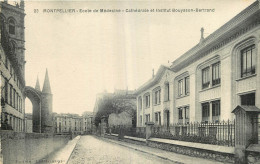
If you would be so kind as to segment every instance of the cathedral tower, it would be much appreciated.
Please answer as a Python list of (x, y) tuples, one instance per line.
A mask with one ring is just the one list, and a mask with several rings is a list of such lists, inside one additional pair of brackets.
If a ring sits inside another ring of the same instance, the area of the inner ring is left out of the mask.
[(41, 97), (42, 101), (41, 108), (41, 118), (42, 132), (47, 133), (52, 133), (53, 131), (52, 111), (52, 94), (49, 79), (48, 72), (47, 68), (46, 70), (45, 78), (44, 82)]

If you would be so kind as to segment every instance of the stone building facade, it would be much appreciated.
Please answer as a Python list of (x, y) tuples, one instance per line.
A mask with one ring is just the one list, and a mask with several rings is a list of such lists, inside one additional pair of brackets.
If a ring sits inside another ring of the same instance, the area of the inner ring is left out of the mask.
[(24, 10), (24, 2), (22, 1), (18, 4), (10, 4), (6, 1), (0, 3), (0, 15), (1, 21), (0, 25), (1, 32), (0, 39), (1, 37), (0, 52), (0, 69), (1, 75), (0, 79), (1, 91), (1, 122), (4, 130), (8, 124), (14, 131), (24, 131), (24, 118), (25, 104), (24, 106), (25, 98), (23, 91), (25, 84), (25, 75), (24, 77), (25, 69), (25, 57), (24, 53), (25, 49), (24, 45), (25, 41), (24, 36), (24, 19), (25, 15)]
[(157, 124), (166, 125), (174, 123), (205, 122), (203, 123), (212, 122), (217, 123), (223, 120), (234, 120), (233, 110), (238, 105), (255, 106), (260, 109), (260, 56), (260, 8), (259, 1), (256, 1), (206, 38), (204, 38), (203, 27), (201, 30), (201, 38), (199, 43), (177, 59), (172, 62), (170, 66), (161, 66), (155, 76), (142, 86), (138, 88), (136, 92), (137, 98), (137, 127), (145, 126), (145, 122), (153, 121)]
[(54, 113), (53, 117), (54, 119), (55, 134), (56, 133), (66, 133), (75, 132), (81, 134), (86, 134), (91, 132), (92, 128), (93, 113), (86, 112), (81, 116), (77, 114), (73, 114), (69, 113), (65, 114), (60, 114)]

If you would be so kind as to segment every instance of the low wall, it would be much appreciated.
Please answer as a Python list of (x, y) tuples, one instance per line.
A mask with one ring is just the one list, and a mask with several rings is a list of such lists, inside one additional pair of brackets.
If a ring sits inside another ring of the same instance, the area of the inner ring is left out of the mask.
[(25, 163), (37, 163), (37, 161), (39, 161), (44, 158), (48, 158), (54, 151), (59, 149), (63, 146), (70, 140), (71, 136), (69, 135), (55, 135), (51, 134), (35, 133), (22, 133), (10, 131), (1, 131), (1, 144), (2, 148), (3, 160), (4, 164)]
[[(147, 146), (160, 149), (169, 151), (185, 155), (196, 157), (209, 159), (225, 163), (235, 163), (234, 154), (232, 153), (226, 153), (218, 151), (209, 150), (198, 148), (191, 147), (178, 145), (166, 143), (164, 142), (159, 142), (148, 140), (147, 141)], [(209, 144), (204, 144), (207, 145)], [(216, 145), (211, 145), (214, 146)]]
[(147, 144), (145, 139), (133, 137), (125, 136), (124, 137), (123, 141), (129, 143), (140, 145), (146, 146)]
[(119, 140), (118, 137), (118, 135), (113, 135), (105, 134), (104, 137), (109, 139), (118, 140)]
[[(235, 163), (234, 151), (234, 147), (229, 147), (214, 145), (195, 143), (190, 142), (178, 141), (163, 139), (153, 138), (145, 140), (146, 139), (127, 136), (124, 136), (124, 138), (119, 140), (126, 142), (134, 144), (147, 146), (164, 150), (169, 151), (180, 154), (187, 155), (195, 157), (204, 158), (221, 162), (226, 163)], [(118, 140), (118, 135), (112, 134), (113, 135), (105, 134), (105, 138), (113, 139), (114, 140)]]
[(246, 160), (248, 164), (255, 164), (255, 163), (259, 164), (260, 162), (260, 144), (251, 144), (246, 150)]

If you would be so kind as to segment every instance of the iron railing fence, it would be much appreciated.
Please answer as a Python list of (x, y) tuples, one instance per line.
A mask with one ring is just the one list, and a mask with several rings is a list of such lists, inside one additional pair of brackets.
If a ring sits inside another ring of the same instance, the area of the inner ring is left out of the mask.
[(178, 124), (180, 123), (169, 125), (171, 126), (154, 126), (152, 132), (152, 137), (177, 140), (192, 142), (204, 143), (208, 144), (219, 145), (235, 147), (235, 120), (233, 121), (227, 120), (229, 121), (224, 121), (216, 123), (203, 123), (195, 122), (197, 123)]

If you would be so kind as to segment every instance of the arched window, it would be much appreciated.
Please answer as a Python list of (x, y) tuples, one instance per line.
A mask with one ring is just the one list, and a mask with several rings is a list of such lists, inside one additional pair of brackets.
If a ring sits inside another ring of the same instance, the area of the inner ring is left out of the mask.
[(9, 34), (13, 34), (14, 36), (15, 32), (15, 21), (12, 19), (10, 19), (9, 22)]

